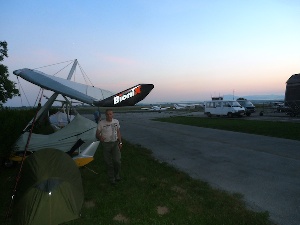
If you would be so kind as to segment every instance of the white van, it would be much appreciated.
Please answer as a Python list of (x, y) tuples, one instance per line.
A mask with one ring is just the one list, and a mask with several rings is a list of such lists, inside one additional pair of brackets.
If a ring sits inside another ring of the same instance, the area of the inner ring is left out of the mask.
[(205, 104), (205, 114), (210, 117), (213, 115), (220, 116), (229, 116), (227, 117), (239, 116), (239, 117), (245, 114), (245, 108), (240, 105), (237, 101), (229, 100), (215, 100), (211, 101), (206, 101)]

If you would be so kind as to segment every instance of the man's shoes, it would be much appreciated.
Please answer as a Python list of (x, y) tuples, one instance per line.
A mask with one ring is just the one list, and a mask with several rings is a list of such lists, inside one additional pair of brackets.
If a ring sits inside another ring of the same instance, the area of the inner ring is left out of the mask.
[(118, 182), (122, 181), (121, 180), (120, 176), (119, 178), (117, 178), (113, 180), (110, 181), (111, 185), (115, 186), (117, 183)]

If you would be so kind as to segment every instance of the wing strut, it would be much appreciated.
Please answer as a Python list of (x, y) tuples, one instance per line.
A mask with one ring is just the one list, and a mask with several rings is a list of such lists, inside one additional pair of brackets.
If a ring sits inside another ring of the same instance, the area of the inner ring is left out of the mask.
[[(44, 107), (41, 107), (37, 113), (36, 118), (35, 120), (38, 121), (43, 115), (44, 117), (44, 113), (49, 110), (52, 105), (59, 94), (58, 93), (54, 93), (43, 106)], [(67, 78), (69, 80), (71, 79), (74, 73), (76, 67), (78, 63), (78, 61), (76, 58), (73, 64), (71, 69)], [(28, 131), (30, 128), (34, 119), (34, 117), (27, 125), (23, 131), (24, 132)], [(65, 96), (63, 97), (67, 100), (67, 104), (71, 104), (65, 97)]]
[(71, 79), (73, 75), (75, 70), (78, 63), (78, 61), (76, 58), (73, 64), (71, 69), (67, 78), (67, 80), (71, 80)]

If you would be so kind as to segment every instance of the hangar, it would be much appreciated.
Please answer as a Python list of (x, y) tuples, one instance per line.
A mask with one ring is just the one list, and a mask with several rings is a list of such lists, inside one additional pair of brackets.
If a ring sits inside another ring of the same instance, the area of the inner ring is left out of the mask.
[(294, 74), (288, 79), (286, 83), (285, 100), (285, 106), (286, 106), (290, 107), (291, 111), (292, 112), (290, 112), (292, 116), (296, 116), (296, 115), (300, 114), (300, 74)]

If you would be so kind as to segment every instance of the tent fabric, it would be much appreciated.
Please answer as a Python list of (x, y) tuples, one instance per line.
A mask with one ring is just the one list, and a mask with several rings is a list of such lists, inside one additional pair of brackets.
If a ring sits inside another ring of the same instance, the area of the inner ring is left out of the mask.
[[(28, 151), (36, 151), (45, 148), (54, 148), (65, 152), (69, 151), (80, 138), (84, 143), (81, 148), (87, 147), (91, 142), (97, 141), (95, 133), (96, 135), (97, 124), (93, 121), (82, 116), (78, 114), (70, 123), (63, 128), (54, 133), (48, 135), (36, 134), (32, 133), (29, 145), (28, 146)], [(24, 151), (27, 141), (30, 132), (24, 132), (15, 143), (15, 151)]]
[(57, 178), (50, 178), (46, 180), (44, 180), (34, 186), (36, 188), (42, 191), (47, 192), (51, 192), (55, 190), (62, 182), (62, 180)]
[(59, 224), (75, 219), (79, 217), (84, 198), (81, 176), (79, 169), (75, 163), (68, 154), (56, 149), (44, 149), (34, 153), (25, 159), (17, 191), (14, 199), (13, 218), (13, 224), (24, 225), (49, 225)]

